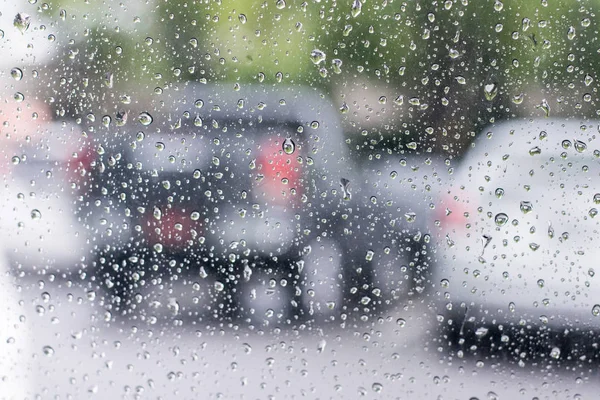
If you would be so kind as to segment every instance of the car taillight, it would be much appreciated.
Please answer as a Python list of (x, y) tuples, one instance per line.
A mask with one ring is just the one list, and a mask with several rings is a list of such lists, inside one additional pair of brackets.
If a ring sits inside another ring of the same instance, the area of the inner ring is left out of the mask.
[(202, 233), (202, 224), (198, 219), (191, 217), (198, 212), (189, 212), (182, 209), (176, 209), (172, 208), (160, 212), (160, 216), (156, 213), (149, 213), (146, 218), (145, 231), (145, 236), (149, 241), (151, 245), (159, 244), (166, 248), (180, 248), (190, 244), (196, 237)]
[(467, 200), (455, 198), (454, 196), (448, 194), (447, 196), (443, 198), (440, 204), (436, 218), (439, 222), (442, 230), (447, 233), (455, 231), (461, 231), (466, 229), (466, 226), (470, 221), (469, 217), (471, 216), (474, 207), (470, 204), (469, 204)]
[(74, 151), (66, 163), (66, 171), (68, 171), (68, 180), (75, 185), (79, 192), (85, 192), (88, 188), (89, 182), (89, 178), (91, 174), (91, 169), (96, 160), (97, 153), (93, 149), (89, 143), (85, 143), (78, 150)]
[(270, 203), (275, 205), (296, 204), (302, 193), (301, 176), (301, 164), (297, 161), (298, 149), (292, 155), (284, 152), (282, 146), (282, 141), (273, 139), (264, 141), (260, 147), (260, 153), (256, 160), (258, 172), (255, 181), (256, 182), (254, 190), (256, 195), (260, 198), (264, 195), (266, 200)]

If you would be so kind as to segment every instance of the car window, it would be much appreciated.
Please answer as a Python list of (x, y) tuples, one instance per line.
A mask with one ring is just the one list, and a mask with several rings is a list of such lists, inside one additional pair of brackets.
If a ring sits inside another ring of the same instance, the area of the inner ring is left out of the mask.
[(448, 0), (417, 2), (391, 0), (139, 1), (0, 0), (0, 299), (0, 397), (12, 399), (147, 398), (380, 398), (495, 399), (596, 398), (600, 307), (595, 264), (599, 206), (598, 27), (600, 4), (592, 0), (488, 1)]

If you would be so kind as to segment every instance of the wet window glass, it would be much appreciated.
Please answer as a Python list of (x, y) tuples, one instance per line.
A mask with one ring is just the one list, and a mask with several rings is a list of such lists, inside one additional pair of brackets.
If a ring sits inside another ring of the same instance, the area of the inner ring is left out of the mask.
[(599, 361), (600, 287), (595, 276), (600, 202), (600, 113), (598, 87), (600, 3), (590, 0), (479, 1), (313, 0), (224, 1), (218, 0), (130, 1), (0, 0), (0, 301), (0, 397), (11, 399), (150, 398), (304, 398), (571, 399), (595, 398)]

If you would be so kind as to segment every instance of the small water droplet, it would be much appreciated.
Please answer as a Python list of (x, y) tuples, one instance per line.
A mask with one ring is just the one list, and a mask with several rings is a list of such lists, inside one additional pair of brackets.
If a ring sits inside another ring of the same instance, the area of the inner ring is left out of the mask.
[(225, 286), (222, 282), (218, 281), (217, 280), (214, 284), (214, 288), (219, 292), (223, 291), (225, 287)]
[(26, 99), (25, 98), (24, 94), (20, 92), (16, 92), (13, 97), (16, 102), (22, 102)]
[(245, 14), (239, 14), (238, 18), (241, 24), (245, 24), (247, 22), (247, 18)]
[(593, 82), (594, 81), (593, 77), (588, 74), (587, 73), (584, 79), (584, 82), (585, 86), (590, 86)]
[(42, 349), (43, 353), (48, 357), (52, 357), (55, 353), (54, 349), (50, 346), (44, 346)]
[(373, 250), (368, 250), (365, 257), (365, 260), (370, 261), (372, 261), (375, 253), (374, 252)]
[(561, 352), (560, 348), (557, 347), (553, 347), (551, 350), (550, 355), (553, 359), (559, 359), (561, 354)]
[(576, 31), (574, 27), (572, 26), (571, 26), (568, 28), (567, 35), (568, 40), (572, 40), (574, 39), (576, 35)]
[(502, 198), (504, 194), (504, 189), (502, 188), (498, 188), (495, 190), (495, 194), (498, 199)]
[(42, 216), (40, 211), (37, 209), (33, 209), (31, 212), (31, 219), (34, 220), (40, 220)]
[(600, 314), (600, 304), (595, 304), (592, 308), (592, 315), (595, 316), (599, 316)]

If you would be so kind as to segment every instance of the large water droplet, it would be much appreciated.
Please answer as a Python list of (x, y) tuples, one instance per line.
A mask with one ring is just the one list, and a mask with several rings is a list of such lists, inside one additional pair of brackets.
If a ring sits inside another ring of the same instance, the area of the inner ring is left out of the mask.
[(23, 34), (28, 30), (31, 22), (31, 18), (28, 14), (22, 13), (18, 13), (15, 17), (13, 23), (16, 28)]
[(507, 223), (509, 218), (507, 214), (503, 213), (498, 213), (495, 217), (494, 219), (497, 226), (503, 226)]
[(153, 121), (153, 117), (147, 112), (143, 112), (138, 116), (138, 120), (142, 125), (146, 126), (150, 125)]
[(356, 18), (357, 17), (361, 14), (362, 8), (362, 2), (359, 0), (353, 0), (351, 7), (351, 13), (352, 17)]
[(350, 182), (349, 180), (345, 178), (341, 178), (340, 181), (340, 185), (342, 190), (343, 200), (347, 201), (351, 200), (351, 193), (349, 189)]
[(293, 154), (295, 151), (295, 145), (294, 141), (290, 138), (289, 137), (285, 139), (282, 145), (283, 152), (289, 155)]
[(525, 214), (526, 214), (532, 211), (533, 207), (532, 203), (529, 201), (521, 201), (520, 204), (520, 210)]
[(55, 352), (54, 349), (50, 346), (44, 346), (42, 349), (43, 352), (45, 356), (51, 357), (53, 356)]
[(33, 209), (31, 212), (31, 219), (34, 220), (40, 220), (42, 216), (40, 211), (37, 209)]
[(17, 68), (13, 68), (10, 72), (11, 77), (16, 80), (19, 81), (22, 79), (23, 75), (23, 73), (21, 69)]
[(326, 58), (326, 54), (322, 51), (318, 49), (315, 49), (311, 51), (310, 56), (311, 59), (314, 64), (317, 65), (324, 61)]
[(549, 117), (550, 115), (550, 111), (551, 109), (549, 104), (546, 99), (543, 99), (539, 106), (537, 106), (545, 112), (545, 117)]
[(577, 152), (581, 153), (585, 151), (587, 149), (587, 145), (585, 142), (578, 140), (575, 139), (574, 142), (574, 146)]
[(600, 314), (600, 304), (595, 304), (592, 308), (592, 315), (595, 316), (599, 316)]

